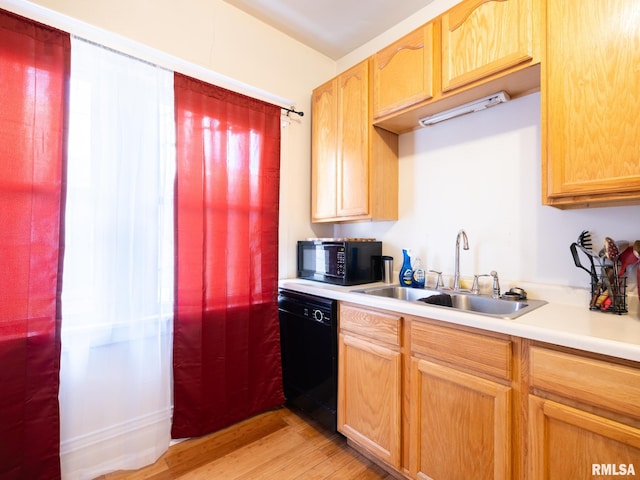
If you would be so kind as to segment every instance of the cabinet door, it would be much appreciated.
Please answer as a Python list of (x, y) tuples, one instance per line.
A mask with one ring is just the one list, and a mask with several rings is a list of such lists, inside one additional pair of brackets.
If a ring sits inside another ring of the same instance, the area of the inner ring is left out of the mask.
[(411, 451), (412, 475), (419, 479), (429, 479), (466, 480), (470, 478), (494, 480), (511, 478), (511, 388), (458, 370), (413, 357), (412, 362), (412, 409), (410, 445)]
[(543, 203), (564, 208), (598, 205), (622, 205), (640, 202), (640, 151), (637, 144), (640, 134), (640, 95), (638, 95), (640, 55), (640, 38), (637, 0), (612, 0), (605, 3), (597, 0), (554, 0), (547, 2), (546, 35), (546, 46), (543, 50), (542, 77)]
[(466, 0), (442, 15), (442, 90), (446, 92), (531, 60), (533, 56), (533, 33), (532, 0)]
[(337, 119), (337, 80), (334, 79), (315, 89), (312, 96), (312, 178), (311, 182), (312, 202), (312, 220), (320, 220), (336, 217), (336, 198), (337, 150), (338, 142)]
[(373, 117), (378, 118), (429, 99), (433, 96), (433, 25), (429, 23), (390, 45), (373, 56), (372, 80), (373, 100)]
[(400, 467), (401, 423), (401, 357), (398, 351), (368, 342), (362, 339), (340, 333), (339, 339), (338, 424), (339, 431), (396, 469)]
[(364, 215), (369, 213), (369, 135), (370, 124), (369, 109), (369, 63), (365, 61), (351, 68), (338, 77), (338, 128), (339, 132), (337, 186), (337, 217), (346, 217)]
[(606, 478), (612, 475), (628, 475), (630, 469), (634, 469), (633, 478), (640, 472), (634, 470), (640, 469), (640, 430), (632, 427), (609, 420), (587, 412), (552, 401), (531, 395), (529, 399), (530, 439), (530, 478), (543, 480), (548, 479), (561, 479), (584, 480), (596, 478)]

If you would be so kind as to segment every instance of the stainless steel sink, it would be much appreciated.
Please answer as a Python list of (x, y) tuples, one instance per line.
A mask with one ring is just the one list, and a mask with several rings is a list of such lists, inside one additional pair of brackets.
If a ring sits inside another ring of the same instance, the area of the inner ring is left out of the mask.
[(442, 295), (450, 295), (451, 306), (435, 304), (429, 305), (439, 308), (449, 308), (498, 318), (513, 319), (525, 314), (547, 303), (541, 300), (510, 300), (447, 290), (416, 289), (398, 286), (384, 286), (357, 290), (353, 292), (411, 302), (418, 302), (424, 305), (430, 303), (423, 300), (436, 295), (441, 295), (436, 299), (443, 299)]
[(385, 286), (383, 287), (375, 287), (359, 290), (355, 290), (355, 292), (368, 294), (378, 296), (391, 298), (408, 301), (416, 301), (432, 295), (436, 295), (442, 292), (435, 290), (401, 287), (402, 286)]

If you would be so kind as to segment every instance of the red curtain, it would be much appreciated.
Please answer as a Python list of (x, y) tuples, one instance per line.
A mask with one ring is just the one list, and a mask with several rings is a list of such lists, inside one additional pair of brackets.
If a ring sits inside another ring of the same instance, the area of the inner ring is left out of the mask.
[(62, 265), (61, 229), (66, 131), (66, 109), (70, 54), (70, 35), (0, 10), (0, 181), (0, 473), (1, 479), (60, 479), (58, 390), (59, 384), (60, 340), (59, 298), (61, 285), (58, 267)]
[(216, 430), (283, 402), (281, 374), (277, 298), (278, 225), (280, 141), (280, 108), (176, 73), (175, 90), (177, 142), (176, 225), (176, 306), (174, 321), (174, 415), (172, 429), (173, 438), (199, 436)]

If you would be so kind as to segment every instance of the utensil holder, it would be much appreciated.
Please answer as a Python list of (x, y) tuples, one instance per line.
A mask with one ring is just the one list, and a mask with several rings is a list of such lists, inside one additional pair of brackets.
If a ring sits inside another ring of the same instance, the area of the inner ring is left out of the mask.
[(627, 276), (615, 277), (611, 283), (611, 288), (613, 295), (611, 302), (604, 300), (596, 304), (595, 300), (604, 295), (607, 290), (602, 275), (598, 275), (598, 281), (592, 280), (591, 286), (592, 303), (589, 308), (594, 311), (600, 311), (606, 313), (611, 313), (620, 315), (628, 313), (626, 290), (627, 286), (626, 284)]

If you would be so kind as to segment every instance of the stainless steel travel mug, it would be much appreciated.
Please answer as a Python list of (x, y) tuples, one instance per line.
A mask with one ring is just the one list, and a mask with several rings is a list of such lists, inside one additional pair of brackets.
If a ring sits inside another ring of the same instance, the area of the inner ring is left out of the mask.
[(382, 280), (385, 284), (389, 284), (393, 283), (393, 257), (389, 256), (382, 256)]

